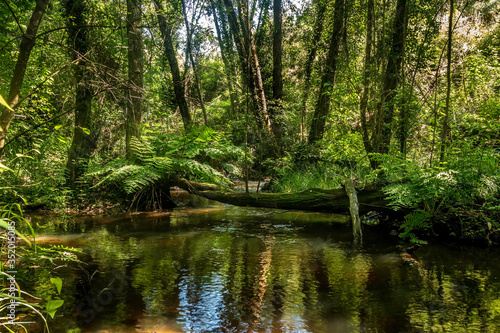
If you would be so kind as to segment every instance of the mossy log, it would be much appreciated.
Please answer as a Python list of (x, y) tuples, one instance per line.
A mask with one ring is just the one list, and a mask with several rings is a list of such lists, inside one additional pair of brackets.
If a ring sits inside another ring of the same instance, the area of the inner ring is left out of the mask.
[[(224, 189), (212, 184), (198, 183), (182, 180), (178, 180), (172, 184), (194, 194), (212, 200), (238, 206), (244, 206), (259, 207), (290, 210), (300, 210), (321, 212), (344, 213), (349, 213), (350, 201), (344, 188), (327, 190), (314, 188), (299, 192), (293, 193), (252, 193), (238, 192), (228, 189)], [(369, 211), (382, 211), (391, 210), (387, 206), (387, 202), (384, 195), (379, 188), (366, 188), (358, 191), (359, 209), (359, 213), (365, 213)]]

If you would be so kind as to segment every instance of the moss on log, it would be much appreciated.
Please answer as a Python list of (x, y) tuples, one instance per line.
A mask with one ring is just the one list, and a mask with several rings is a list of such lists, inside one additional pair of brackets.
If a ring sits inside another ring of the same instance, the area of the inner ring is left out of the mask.
[[(298, 210), (339, 213), (349, 213), (349, 208), (350, 204), (348, 196), (343, 188), (339, 189), (325, 190), (317, 188), (309, 189), (301, 192), (291, 193), (252, 193), (236, 192), (229, 189), (224, 189), (212, 184), (197, 183), (184, 180), (178, 180), (175, 185), (193, 194), (212, 200), (238, 206), (244, 206), (259, 207), (290, 210)], [(385, 210), (390, 210), (387, 206), (387, 202), (383, 193), (377, 188), (358, 190), (359, 209), (360, 213), (376, 210), (380, 211)]]

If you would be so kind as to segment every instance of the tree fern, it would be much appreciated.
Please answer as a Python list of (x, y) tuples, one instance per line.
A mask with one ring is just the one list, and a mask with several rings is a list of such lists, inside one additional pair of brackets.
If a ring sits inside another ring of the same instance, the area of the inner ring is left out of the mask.
[(175, 178), (185, 178), (193, 181), (214, 183), (225, 186), (231, 182), (223, 173), (236, 175), (241, 174), (241, 166), (245, 155), (242, 149), (231, 144), (223, 134), (206, 127), (194, 128), (182, 137), (176, 137), (166, 141), (166, 137), (158, 135), (151, 137), (144, 136), (140, 141), (134, 138), (131, 143), (131, 149), (133, 153), (133, 157), (131, 161), (121, 158), (113, 161), (103, 166), (95, 166), (90, 168), (87, 177), (93, 179), (94, 188), (100, 188), (108, 186), (114, 186), (136, 199), (142, 197), (146, 193), (153, 193), (149, 196), (154, 200), (163, 192), (168, 193), (169, 181)]

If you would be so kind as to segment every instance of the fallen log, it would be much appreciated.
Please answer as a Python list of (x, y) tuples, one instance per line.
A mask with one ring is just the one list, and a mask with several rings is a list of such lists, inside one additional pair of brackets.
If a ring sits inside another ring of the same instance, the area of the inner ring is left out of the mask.
[[(314, 188), (299, 192), (291, 193), (250, 193), (238, 192), (211, 184), (193, 182), (182, 179), (175, 181), (171, 184), (194, 194), (212, 200), (238, 206), (245, 206), (269, 208), (289, 210), (300, 210), (321, 212), (342, 213), (349, 213), (350, 201), (344, 188), (328, 190)], [(365, 213), (369, 211), (390, 211), (384, 193), (378, 188), (367, 188), (361, 189), (357, 192), (360, 213)]]

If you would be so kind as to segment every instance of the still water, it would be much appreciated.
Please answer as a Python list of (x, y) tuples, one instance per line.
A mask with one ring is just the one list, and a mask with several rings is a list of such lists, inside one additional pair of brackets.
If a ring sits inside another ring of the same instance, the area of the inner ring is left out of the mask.
[(353, 245), (350, 227), (341, 221), (345, 218), (328, 214), (293, 212), (227, 206), (209, 202), (190, 202), (191, 208), (179, 208), (167, 213), (155, 213), (99, 218), (77, 218), (61, 220), (54, 218), (32, 218), (42, 226), (39, 243), (56, 243), (83, 248), (80, 267), (60, 268), (51, 273), (62, 277), (64, 305), (51, 325), (51, 332), (65, 332), (78, 328), (75, 332), (397, 332), (500, 332), (500, 263), (497, 250), (426, 245), (412, 255), (415, 265), (403, 262), (397, 237), (364, 229), (363, 245)]

